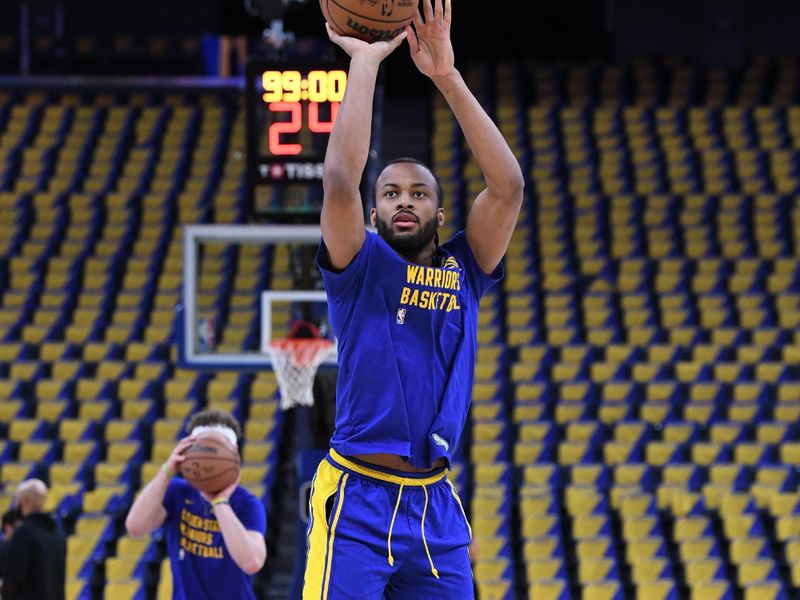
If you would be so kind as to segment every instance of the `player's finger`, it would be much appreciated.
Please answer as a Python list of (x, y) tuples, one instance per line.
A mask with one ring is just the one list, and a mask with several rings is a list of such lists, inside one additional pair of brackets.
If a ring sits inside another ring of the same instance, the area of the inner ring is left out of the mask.
[(414, 29), (411, 25), (408, 25), (405, 30), (406, 38), (408, 42), (411, 53), (414, 54), (419, 51), (419, 42), (417, 38), (416, 33)]
[(444, 0), (434, 0), (435, 5), (434, 6), (434, 16), (437, 21), (443, 20), (444, 6)]
[(329, 38), (333, 41), (338, 37), (338, 35), (332, 28), (327, 21), (325, 24), (326, 31)]
[(431, 0), (423, 0), (423, 10), (424, 18), (426, 23), (430, 23), (433, 18), (433, 10)]
[(186, 448), (192, 444), (195, 440), (195, 438), (191, 437), (181, 439), (176, 448), (180, 448), (182, 450)]
[(398, 47), (407, 37), (408, 35), (407, 31), (404, 31), (399, 34), (390, 40), (392, 51)]
[(444, 0), (444, 19), (445, 23), (449, 26), (451, 22), (452, 9), (451, 6), (451, 0)]

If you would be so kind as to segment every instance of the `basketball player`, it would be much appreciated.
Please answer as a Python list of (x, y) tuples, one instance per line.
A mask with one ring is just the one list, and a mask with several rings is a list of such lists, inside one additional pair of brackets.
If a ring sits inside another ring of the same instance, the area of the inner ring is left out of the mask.
[(163, 526), (173, 578), (173, 600), (227, 599), (232, 598), (255, 599), (250, 577), (261, 569), (266, 559), (266, 515), (263, 503), (239, 484), (238, 480), (214, 496), (196, 490), (182, 478), (174, 478), (185, 458), (184, 453), (199, 433), (210, 430), (219, 431), (238, 447), (241, 436), (240, 424), (231, 414), (209, 408), (192, 416), (187, 425), (188, 436), (180, 440), (160, 470), (138, 495), (127, 516), (125, 523), (128, 533), (134, 536), (148, 535)]
[[(324, 197), (321, 218), (322, 242), (317, 256), (328, 296), (330, 320), (339, 342), (336, 420), (328, 454), (319, 464), (312, 487), (303, 598), (310, 599), (472, 598), (474, 593), (469, 551), (471, 531), (459, 499), (446, 475), (468, 414), (477, 348), (477, 317), (480, 298), (504, 275), (501, 264), (521, 208), (524, 183), (519, 163), (490, 117), (486, 114), (455, 67), (450, 34), (452, 0), (421, 0), (421, 13), (400, 37), (371, 44), (327, 30), (330, 39), (350, 56), (349, 81), (327, 149), (324, 167)], [(414, 65), (434, 83), (453, 111), (487, 184), (474, 200), (465, 229), (440, 245), (436, 229), (445, 222), (440, 186), (430, 169), (411, 158), (393, 160), (378, 176), (370, 219), (377, 233), (365, 229), (359, 187), (368, 156), (374, 91), (380, 63), (407, 39)]]

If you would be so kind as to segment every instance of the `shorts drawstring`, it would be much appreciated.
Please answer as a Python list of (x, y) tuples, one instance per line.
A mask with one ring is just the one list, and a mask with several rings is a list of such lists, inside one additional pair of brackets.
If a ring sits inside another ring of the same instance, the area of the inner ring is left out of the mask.
[[(435, 567), (427, 542), (425, 535), (425, 521), (428, 503), (428, 494), (426, 485), (422, 485), (425, 498), (421, 521), (421, 534), (424, 547), (431, 569), (432, 574), (438, 579), (439, 577), (438, 571)], [(389, 566), (393, 566), (394, 562), (394, 558), (391, 551), (391, 538), (393, 529), (402, 495), (404, 484), (400, 483), (398, 494), (390, 524), (387, 541), (388, 559)]]
[(394, 561), (391, 550), (391, 540), (392, 532), (401, 499), (404, 485), (401, 482), (400, 485), (397, 500), (394, 509), (389, 529), (387, 542), (388, 554), (388, 564), (393, 567)]
[(425, 496), (425, 502), (422, 515), (421, 524), (421, 531), (422, 539), (427, 556), (431, 567), (431, 571), (434, 576), (438, 579), (439, 575), (437, 570), (434, 565), (427, 543), (425, 535), (425, 520), (428, 503), (428, 496), (427, 489), (425, 485), (422, 486)]

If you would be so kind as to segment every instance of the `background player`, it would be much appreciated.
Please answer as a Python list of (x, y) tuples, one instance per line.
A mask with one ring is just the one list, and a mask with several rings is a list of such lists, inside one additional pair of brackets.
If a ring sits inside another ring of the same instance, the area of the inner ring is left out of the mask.
[(195, 414), (186, 425), (190, 435), (180, 440), (160, 470), (137, 497), (126, 518), (126, 529), (133, 536), (146, 535), (163, 526), (173, 575), (174, 600), (255, 598), (250, 577), (261, 569), (266, 559), (266, 513), (263, 503), (239, 484), (238, 480), (214, 496), (201, 493), (181, 478), (173, 478), (185, 459), (184, 452), (194, 441), (193, 436), (207, 430), (221, 431), (238, 447), (241, 436), (240, 424), (231, 414), (209, 409)]

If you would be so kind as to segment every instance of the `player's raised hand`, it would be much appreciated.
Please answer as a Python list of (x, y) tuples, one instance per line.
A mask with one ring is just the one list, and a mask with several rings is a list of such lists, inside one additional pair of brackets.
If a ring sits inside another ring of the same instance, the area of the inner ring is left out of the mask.
[(181, 463), (186, 459), (184, 452), (194, 442), (196, 438), (190, 435), (181, 439), (173, 450), (169, 457), (167, 459), (165, 463), (172, 473), (175, 474), (179, 471)]
[(412, 58), (419, 71), (429, 77), (441, 77), (450, 75), (454, 69), (454, 53), (452, 45), (450, 32), (451, 26), (451, 0), (421, 0), (423, 15), (417, 13), (412, 24), (407, 27), (406, 32)]
[(364, 53), (368, 53), (372, 55), (380, 62), (395, 50), (406, 38), (407, 32), (403, 32), (390, 40), (382, 41), (377, 41), (370, 43), (354, 37), (340, 35), (326, 22), (325, 27), (330, 40), (341, 48), (351, 57), (357, 54)]
[(239, 485), (241, 481), (241, 470), (236, 478), (234, 482), (224, 489), (215, 494), (210, 494), (205, 492), (201, 492), (201, 495), (211, 504), (215, 499), (220, 498), (230, 498), (233, 494)]

